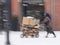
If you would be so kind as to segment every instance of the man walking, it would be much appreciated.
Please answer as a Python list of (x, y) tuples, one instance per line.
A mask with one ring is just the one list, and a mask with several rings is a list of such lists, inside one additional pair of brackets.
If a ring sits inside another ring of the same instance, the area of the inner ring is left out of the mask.
[(47, 12), (45, 15), (44, 22), (47, 34), (46, 36), (47, 38), (49, 33), (54, 35), (55, 38), (56, 36), (52, 28), (51, 23), (51, 14), (50, 16)]

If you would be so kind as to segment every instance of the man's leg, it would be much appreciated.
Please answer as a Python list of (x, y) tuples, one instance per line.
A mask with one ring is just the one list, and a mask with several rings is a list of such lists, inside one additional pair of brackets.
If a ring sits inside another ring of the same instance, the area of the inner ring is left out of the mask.
[(55, 34), (52, 30), (52, 34), (54, 35), (55, 38), (57, 36)]
[(45, 24), (45, 30), (47, 33), (46, 38), (47, 38), (49, 33), (48, 30), (48, 25)]
[(54, 36), (55, 37), (57, 36), (55, 34), (52, 27), (50, 26), (49, 26), (51, 31), (50, 34), (51, 32)]

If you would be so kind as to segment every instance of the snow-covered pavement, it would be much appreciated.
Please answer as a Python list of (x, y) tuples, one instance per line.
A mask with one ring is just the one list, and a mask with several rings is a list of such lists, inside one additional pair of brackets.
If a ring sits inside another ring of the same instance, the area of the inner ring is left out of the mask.
[[(48, 36), (50, 37), (49, 38), (45, 38), (46, 34), (46, 32), (40, 32), (39, 34), (39, 38), (34, 38), (28, 37), (30, 38), (24, 38), (26, 37), (22, 38), (20, 37), (21, 33), (22, 32), (15, 31), (17, 32), (13, 31), (10, 31), (10, 45), (60, 45), (60, 31), (55, 31), (55, 33), (57, 37), (55, 38), (54, 39), (52, 34)], [(1, 35), (0, 33), (0, 45), (6, 45), (6, 32), (3, 31)]]

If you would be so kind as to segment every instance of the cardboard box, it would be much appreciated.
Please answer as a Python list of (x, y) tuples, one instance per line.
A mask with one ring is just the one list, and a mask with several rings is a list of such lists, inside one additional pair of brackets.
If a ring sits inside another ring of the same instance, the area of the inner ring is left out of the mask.
[(23, 17), (22, 25), (29, 25), (29, 19), (27, 17)]
[(36, 20), (32, 17), (23, 17), (22, 25), (26, 25), (33, 26), (36, 24)]

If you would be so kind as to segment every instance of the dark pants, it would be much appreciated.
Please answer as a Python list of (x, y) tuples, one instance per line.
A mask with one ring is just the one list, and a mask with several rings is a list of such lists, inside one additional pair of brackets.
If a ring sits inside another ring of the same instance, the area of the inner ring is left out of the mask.
[(46, 31), (45, 29), (46, 33), (47, 31), (47, 36), (46, 36), (47, 38), (49, 33), (54, 35), (55, 38), (56, 36), (52, 28), (49, 24), (45, 24)]

